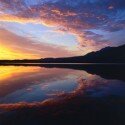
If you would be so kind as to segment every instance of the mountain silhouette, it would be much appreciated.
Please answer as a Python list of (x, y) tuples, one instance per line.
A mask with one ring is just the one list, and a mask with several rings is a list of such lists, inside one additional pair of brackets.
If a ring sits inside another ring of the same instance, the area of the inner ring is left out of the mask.
[(26, 60), (28, 59), (22, 60), (0, 60), (0, 64), (4, 64), (21, 63), (125, 63), (125, 43), (124, 45), (116, 47), (107, 47), (100, 50), (99, 51), (91, 52), (83, 56), (66, 57), (58, 58), (46, 58), (38, 59)]
[(125, 63), (125, 45), (121, 45), (123, 46), (115, 47), (107, 47), (95, 52), (91, 52), (83, 56), (68, 57), (66, 58), (49, 58), (41, 59), (41, 62), (48, 63), (62, 63), (60, 62), (65, 63)]

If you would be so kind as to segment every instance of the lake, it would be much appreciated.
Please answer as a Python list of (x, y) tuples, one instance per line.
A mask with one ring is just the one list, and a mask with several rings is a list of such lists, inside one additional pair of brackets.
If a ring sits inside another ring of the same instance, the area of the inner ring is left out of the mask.
[(125, 117), (125, 66), (116, 64), (112, 65), (90, 64), (79, 64), (81, 65), (73, 64), (69, 65), (67, 64), (59, 65), (55, 64), (47, 65), (48, 64), (38, 65), (25, 64), (23, 65), (0, 66), (0, 125), (10, 125), (21, 124), (25, 125), (48, 124), (54, 125), (56, 124), (79, 125), (84, 123), (87, 124), (108, 124), (113, 125), (118, 124), (120, 125), (125, 124), (124, 115)]

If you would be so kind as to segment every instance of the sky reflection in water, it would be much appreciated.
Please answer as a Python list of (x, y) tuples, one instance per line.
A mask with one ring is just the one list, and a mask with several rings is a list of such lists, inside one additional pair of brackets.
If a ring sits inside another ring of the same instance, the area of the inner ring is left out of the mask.
[(30, 67), (18, 66), (1, 66), (0, 69), (0, 103), (3, 104), (8, 103), (29, 102), (27, 103), (35, 102), (39, 102), (44, 101), (48, 99), (54, 99), (63, 98), (63, 95), (68, 95), (72, 94), (80, 96), (93, 97), (115, 96), (125, 97), (125, 85), (124, 81), (117, 80), (113, 80), (113, 79), (109, 80), (102, 78), (99, 76), (87, 73), (86, 71), (75, 70), (71, 69), (48, 68), (38, 67), (33, 66), (35, 67), (28, 66)]

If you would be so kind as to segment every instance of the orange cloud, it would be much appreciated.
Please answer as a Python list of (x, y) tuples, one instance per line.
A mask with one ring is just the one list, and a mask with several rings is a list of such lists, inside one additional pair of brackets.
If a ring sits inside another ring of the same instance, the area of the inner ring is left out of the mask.
[(0, 53), (0, 59), (29, 59), (36, 58), (53, 57), (58, 57), (67, 55), (68, 56), (72, 56), (73, 54), (73, 52), (69, 51), (67, 48), (59, 46), (43, 43), (37, 43), (37, 42), (32, 40), (28, 38), (22, 37), (14, 34), (6, 30), (2, 29), (0, 31)]
[(30, 23), (28, 22), (33, 23), (40, 23), (40, 20), (36, 19), (28, 18), (20, 17), (9, 14), (0, 14), (0, 21), (7, 22), (11, 22), (24, 23)]
[[(13, 1), (15, 2), (3, 1), (1, 0), (2, 6), (3, 7), (1, 10), (3, 13), (0, 14), (0, 21), (14, 22), (23, 23), (35, 23), (42, 24), (49, 27), (57, 27), (57, 30), (62, 29), (63, 32), (68, 32), (75, 36), (78, 42), (79, 48), (82, 49), (83, 49), (83, 54), (85, 54), (89, 52), (97, 50), (106, 46), (109, 45), (109, 42), (105, 41), (100, 38), (96, 38), (96, 34), (93, 34), (94, 37), (87, 35), (85, 30), (95, 29), (100, 26), (100, 27), (104, 24), (108, 18), (108, 16), (104, 14), (92, 13), (91, 10), (88, 10), (85, 5), (81, 2), (81, 4), (79, 8), (74, 8), (66, 3), (64, 2), (59, 1), (52, 3), (54, 2), (45, 2), (45, 4), (41, 3), (42, 4), (38, 4), (31, 6), (27, 6), (25, 3), (25, 1)], [(13, 13), (6, 12), (5, 10), (11, 10)], [(95, 10), (98, 8), (94, 8)], [(17, 5), (18, 7), (18, 8), (16, 7)], [(65, 8), (64, 6), (65, 4)]]

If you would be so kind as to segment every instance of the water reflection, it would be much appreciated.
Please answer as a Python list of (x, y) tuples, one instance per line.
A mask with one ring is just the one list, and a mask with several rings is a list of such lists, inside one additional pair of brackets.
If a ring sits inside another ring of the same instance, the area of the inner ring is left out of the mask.
[(7, 103), (28, 102), (39, 102), (52, 98), (56, 98), (60, 96), (67, 95), (74, 93), (74, 94), (78, 94), (82, 93), (82, 95), (87, 96), (99, 97), (108, 96), (125, 96), (125, 85), (124, 81), (110, 79), (112, 80), (105, 79), (97, 75), (91, 74), (83, 70), (64, 69), (62, 68), (49, 68), (34, 66), (26, 66), (28, 67), (22, 66), (1, 66), (0, 69), (0, 103)]
[[(114, 66), (88, 65), (48, 65), (44, 65), (40, 66), (0, 66), (0, 109), (1, 113), (10, 112), (14, 110), (16, 111), (16, 115), (25, 119), (27, 117), (19, 116), (23, 113), (28, 112), (31, 118), (33, 117), (34, 119), (43, 117), (44, 115), (48, 118), (50, 114), (53, 116), (57, 113), (59, 117), (63, 114), (69, 114), (73, 117), (77, 114), (81, 115), (78, 118), (78, 119), (82, 117), (84, 113), (88, 113), (90, 116), (90, 112), (95, 112), (96, 114), (98, 110), (96, 106), (101, 107), (100, 110), (105, 112), (105, 110), (109, 112), (109, 114), (120, 106), (124, 104), (125, 94), (125, 85), (124, 74), (125, 70), (124, 66)], [(4, 120), (9, 117), (1, 115), (0, 121)], [(27, 124), (32, 124), (32, 120)], [(15, 117), (10, 115), (9, 115), (10, 118)], [(112, 116), (113, 120), (115, 116)], [(37, 121), (41, 122), (40, 118), (39, 120)], [(121, 111), (120, 109), (116, 111)], [(53, 109), (50, 111), (49, 109)], [(122, 111), (124, 111), (123, 109), (122, 107)], [(111, 109), (111, 111), (108, 110)], [(88, 116), (85, 117), (88, 118)], [(116, 102), (117, 99), (117, 104)], [(87, 107), (87, 112), (86, 110)]]
[[(18, 100), (20, 96), (21, 98), (21, 95), (28, 99), (30, 99), (27, 97), (29, 93), (31, 97), (31, 99), (34, 94), (35, 95), (38, 96), (43, 93), (43, 91), (47, 90), (48, 89), (42, 90), (47, 84), (51, 85), (54, 89), (54, 83), (56, 88), (59, 86), (59, 81), (61, 86), (61, 82), (65, 81), (66, 83), (66, 77), (73, 77), (72, 72), (72, 70), (66, 70), (54, 69), (50, 69), (38, 67), (21, 67), (23, 66), (17, 67), (12, 66), (8, 67), (4, 66), (0, 68), (0, 90), (1, 88), (0, 95), (0, 101), (1, 99), (1, 98), (5, 100), (5, 97), (11, 97), (9, 96), (13, 95), (13, 98), (16, 99), (15, 96), (16, 96)], [(7, 98), (8, 102), (11, 101), (12, 103), (13, 99), (9, 100)], [(26, 101), (24, 100), (19, 100), (22, 101)], [(68, 82), (67, 80), (67, 84), (68, 86)], [(69, 86), (71, 86), (70, 83)], [(33, 95), (32, 96), (31, 95), (32, 93)], [(65, 87), (64, 84), (63, 86)], [(70, 73), (70, 76), (69, 75)], [(37, 99), (36, 100), (37, 102)]]

